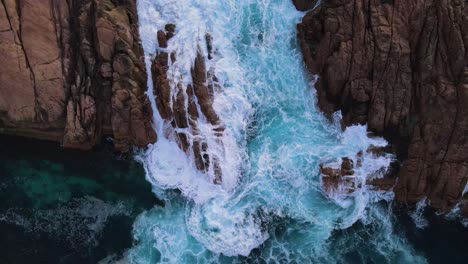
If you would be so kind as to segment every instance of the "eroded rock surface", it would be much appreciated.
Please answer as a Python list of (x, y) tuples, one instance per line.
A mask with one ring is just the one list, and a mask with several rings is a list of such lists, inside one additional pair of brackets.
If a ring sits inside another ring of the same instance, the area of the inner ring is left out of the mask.
[[(159, 50), (154, 59), (151, 68), (153, 83), (154, 85), (153, 90), (156, 97), (156, 104), (161, 117), (171, 125), (174, 129), (181, 149), (191, 155), (193, 155), (197, 169), (204, 172), (211, 172), (214, 176), (213, 183), (220, 184), (222, 180), (222, 174), (219, 163), (219, 158), (215, 156), (210, 155), (208, 150), (210, 146), (207, 138), (201, 133), (199, 123), (201, 119), (205, 119), (211, 125), (212, 133), (216, 138), (217, 143), (222, 145), (222, 138), (225, 127), (213, 107), (214, 95), (216, 91), (220, 89), (217, 78), (213, 73), (213, 69), (207, 69), (205, 61), (206, 59), (198, 49), (197, 55), (193, 62), (193, 66), (190, 73), (191, 84), (185, 85), (182, 79), (188, 76), (168, 76), (168, 72), (170, 65), (176, 61), (176, 54), (168, 54), (168, 42), (176, 33), (176, 25), (168, 24), (164, 30), (159, 30), (157, 34), (157, 38), (159, 46)], [(207, 33), (206, 38), (206, 46), (208, 53), (208, 59), (211, 60), (213, 55), (212, 52), (211, 36)]]
[(294, 5), (295, 5), (296, 9), (300, 11), (307, 11), (313, 8), (317, 4), (318, 0), (292, 0)]
[(389, 167), (383, 166), (372, 171), (370, 171), (366, 168), (362, 166), (367, 159), (367, 165), (371, 162), (373, 163), (378, 162), (377, 159), (382, 157), (389, 158), (391, 155), (386, 147), (379, 147), (371, 145), (365, 152), (360, 151), (353, 157), (342, 157), (340, 162), (322, 163), (320, 166), (320, 173), (322, 180), (322, 187), (324, 191), (330, 195), (338, 194), (345, 195), (352, 195), (357, 189), (362, 188), (364, 184), (368, 187), (374, 190), (385, 192), (392, 191), (395, 184), (395, 177), (391, 162)]
[(468, 178), (468, 74), (467, 60), (468, 34), (468, 4), (462, 0), (388, 0), (330, 0), (322, 2), (319, 8), (308, 12), (297, 28), (306, 65), (312, 74), (318, 74), (320, 78), (316, 85), (319, 106), (328, 115), (342, 109), (343, 121), (346, 125), (367, 123), (370, 130), (384, 136), (398, 148), (398, 157), (402, 162), (399, 178), (394, 190), (398, 201), (412, 205), (424, 197), (428, 198), (433, 206), (445, 212), (459, 202)]
[(156, 136), (151, 124), (152, 114), (148, 99), (145, 94), (147, 77), (143, 57), (143, 51), (139, 40), (135, 0), (116, 1), (106, 0), (72, 0), (68, 1), (52, 0), (1, 0), (0, 5), (0, 61), (3, 65), (0, 69), (0, 133), (5, 133), (60, 142), (66, 147), (84, 149), (89, 149), (108, 136), (113, 138), (116, 150), (126, 152), (134, 145), (143, 147), (155, 141)]
[(356, 188), (356, 184), (354, 178), (354, 161), (347, 157), (343, 157), (339, 166), (338, 167), (332, 166), (328, 166), (324, 164), (320, 164), (320, 171), (322, 178), (322, 182), (323, 188), (327, 193), (332, 194), (338, 192), (349, 194), (353, 192)]

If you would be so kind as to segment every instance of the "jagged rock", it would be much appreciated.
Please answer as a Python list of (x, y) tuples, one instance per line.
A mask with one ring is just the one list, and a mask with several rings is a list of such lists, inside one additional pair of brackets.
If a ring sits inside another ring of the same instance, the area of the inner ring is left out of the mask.
[(296, 9), (300, 11), (306, 11), (312, 9), (316, 4), (318, 0), (292, 0), (294, 5), (295, 5)]
[(213, 94), (209, 91), (208, 87), (207, 76), (207, 72), (205, 64), (205, 58), (198, 52), (192, 71), (193, 88), (202, 112), (210, 123), (215, 126), (222, 126), (221, 122), (218, 115), (213, 108)]
[(146, 93), (146, 75), (142, 48), (139, 42), (135, 1), (131, 0), (118, 1), (105, 0), (61, 1), (5, 0), (0, 3), (0, 62), (11, 67), (0, 67), (0, 133), (5, 133), (60, 142), (66, 147), (84, 149), (88, 149), (100, 142), (103, 137), (113, 136), (116, 150), (126, 152), (134, 145), (143, 147), (155, 141), (156, 136), (151, 124), (152, 112)]
[(356, 188), (353, 177), (354, 175), (354, 161), (347, 157), (343, 157), (339, 168), (334, 168), (321, 163), (320, 167), (320, 171), (322, 179), (322, 183), (324, 190), (328, 193), (332, 193), (336, 192), (341, 188), (345, 189), (348, 194), (353, 192)]
[(205, 33), (205, 37), (207, 48), (208, 54), (208, 58), (210, 61), (213, 57), (213, 42), (212, 44), (213, 39), (211, 35), (212, 34), (207, 33), (206, 35)]
[(50, 10), (51, 6), (48, 1), (37, 2), (32, 0), (26, 1), (5, 0), (0, 3), (0, 61), (3, 65), (0, 69), (0, 133), (16, 134), (59, 141), (63, 133), (63, 127), (66, 104), (66, 94), (63, 88), (63, 76), (60, 55), (61, 51), (57, 41), (54, 20), (55, 13)]
[(458, 202), (468, 179), (468, 80), (467, 76), (468, 8), (465, 0), (434, 0), (386, 1), (332, 0), (322, 2), (319, 8), (309, 12), (298, 26), (298, 33), (306, 65), (312, 74), (319, 74), (320, 78), (316, 85), (319, 106), (329, 117), (335, 110), (342, 110), (345, 125), (367, 123), (370, 130), (384, 136), (399, 149), (398, 157), (402, 162), (399, 178), (394, 190), (398, 201), (413, 204), (427, 196), (432, 206), (446, 212)]
[[(173, 63), (177, 59), (175, 54), (168, 54), (166, 48), (168, 48), (168, 42), (176, 33), (176, 25), (168, 24), (164, 29), (157, 32), (157, 38), (160, 49), (153, 60), (151, 68), (154, 87), (153, 91), (156, 97), (156, 103), (160, 114), (162, 118), (172, 125), (174, 129), (181, 149), (186, 152), (192, 151), (197, 169), (204, 172), (208, 172), (212, 168), (214, 176), (213, 182), (220, 185), (222, 181), (222, 173), (220, 168), (219, 161), (216, 157), (211, 157), (208, 153), (209, 146), (206, 139), (200, 132), (198, 122), (202, 114), (213, 127), (214, 134), (218, 137), (222, 138), (224, 131), (224, 125), (213, 107), (214, 93), (220, 89), (214, 71), (206, 69), (205, 58), (199, 50), (193, 64), (191, 72), (192, 85), (185, 86), (181, 81), (175, 80), (170, 80), (175, 82), (172, 86), (168, 77), (167, 72), (169, 68), (169, 58)], [(206, 44), (209, 51), (208, 59), (212, 59), (211, 50), (211, 36), (206, 35)]]
[[(339, 188), (341, 185), (341, 191), (346, 190), (347, 195), (353, 193), (360, 186), (356, 186), (356, 181), (354, 180), (355, 170), (361, 168), (364, 159), (369, 157), (369, 155), (375, 157), (382, 157), (388, 154), (392, 153), (390, 148), (386, 147), (379, 147), (371, 145), (366, 151), (368, 157), (365, 157), (363, 151), (358, 152), (355, 157), (355, 161), (348, 157), (342, 157), (338, 167), (336, 163), (326, 164), (320, 164), (320, 172), (324, 190), (328, 193), (333, 193), (340, 189)], [(382, 168), (366, 176), (366, 180), (365, 184), (381, 191), (391, 191), (395, 184), (395, 174), (391, 164), (389, 168)]]
[(343, 157), (345, 158), (342, 158), (341, 169), (341, 175), (345, 176), (348, 175), (354, 175), (354, 161), (351, 159), (347, 157)]

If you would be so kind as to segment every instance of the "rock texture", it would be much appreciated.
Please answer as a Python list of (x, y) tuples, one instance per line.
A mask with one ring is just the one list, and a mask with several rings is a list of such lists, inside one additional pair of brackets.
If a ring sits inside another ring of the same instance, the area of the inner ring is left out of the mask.
[[(339, 166), (339, 167), (328, 166), (323, 164), (320, 165), (320, 173), (321, 173), (323, 189), (329, 194), (340, 193), (345, 194), (349, 194), (355, 191), (356, 187), (357, 188), (354, 175), (354, 161), (347, 157), (343, 157)], [(359, 160), (357, 166), (360, 167)]]
[(397, 184), (394, 189), (397, 201), (413, 204), (425, 196), (431, 201), (431, 205), (445, 212), (459, 202), (468, 178), (468, 74), (467, 60), (468, 34), (468, 4), (462, 0), (330, 0), (322, 2), (319, 8), (308, 12), (297, 28), (306, 65), (312, 74), (317, 74), (321, 77), (316, 86), (320, 108), (328, 115), (337, 110), (342, 110), (345, 125), (367, 123), (370, 130), (384, 136), (398, 148), (398, 156), (402, 163)]
[(66, 147), (84, 149), (89, 149), (108, 136), (113, 137), (116, 150), (127, 152), (132, 145), (144, 146), (155, 141), (156, 137), (151, 124), (152, 113), (146, 93), (146, 76), (143, 53), (139, 40), (135, 1), (131, 0), (114, 1), (108, 0), (1, 0), (0, 5), (0, 61), (3, 65), (0, 69), (0, 133), (11, 134), (60, 142)]
[(336, 194), (343, 195), (352, 195), (356, 190), (361, 188), (365, 185), (367, 188), (371, 188), (378, 191), (388, 192), (394, 187), (395, 181), (392, 163), (389, 168), (383, 167), (371, 172), (367, 171), (364, 171), (363, 163), (368, 159), (373, 159), (389, 155), (387, 152), (387, 147), (379, 147), (371, 145), (365, 152), (360, 151), (353, 157), (342, 157), (340, 162), (324, 163), (320, 165), (320, 172), (322, 180), (322, 187), (325, 192), (332, 196)]
[(318, 0), (292, 0), (294, 5), (295, 5), (296, 9), (300, 11), (307, 11), (311, 9), (317, 5)]
[[(168, 42), (176, 33), (176, 25), (168, 24), (164, 30), (158, 31), (157, 36), (159, 46), (159, 50), (153, 61), (151, 69), (154, 88), (153, 89), (156, 100), (156, 104), (161, 117), (171, 125), (175, 132), (180, 148), (188, 154), (193, 155), (197, 169), (214, 176), (212, 181), (219, 185), (222, 181), (222, 174), (218, 157), (209, 155), (208, 151), (209, 145), (208, 138), (201, 133), (199, 126), (200, 120), (205, 120), (211, 127), (216, 140), (216, 144), (222, 145), (222, 138), (225, 128), (223, 123), (213, 107), (214, 93), (221, 90), (213, 69), (207, 69), (205, 61), (206, 60), (199, 48), (197, 55), (193, 63), (190, 74), (191, 83), (185, 86), (182, 79), (188, 76), (168, 77), (168, 69), (177, 59), (175, 53), (169, 54), (167, 50), (168, 46)], [(211, 37), (208, 33), (205, 37), (209, 60), (213, 58), (212, 50)]]

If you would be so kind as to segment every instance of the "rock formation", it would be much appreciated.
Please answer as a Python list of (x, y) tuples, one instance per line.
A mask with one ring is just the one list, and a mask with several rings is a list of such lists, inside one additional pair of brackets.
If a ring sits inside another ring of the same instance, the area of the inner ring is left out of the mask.
[(142, 48), (139, 40), (135, 0), (72, 0), (68, 1), (54, 0), (2, 0), (0, 4), (0, 61), (3, 65), (0, 69), (0, 133), (10, 134), (60, 142), (66, 147), (82, 149), (89, 149), (101, 141), (103, 137), (112, 137), (116, 150), (126, 152), (132, 145), (144, 146), (155, 141), (156, 135), (151, 125), (152, 113), (146, 94), (146, 74)]
[(296, 9), (300, 11), (307, 11), (311, 9), (317, 5), (318, 0), (292, 0), (294, 5), (295, 5)]
[(362, 188), (364, 183), (368, 187), (377, 190), (387, 192), (392, 190), (395, 184), (395, 180), (392, 165), (389, 167), (383, 167), (369, 173), (368, 171), (362, 171), (365, 160), (370, 158), (372, 160), (380, 157), (384, 157), (388, 155), (386, 147), (379, 147), (371, 145), (365, 152), (360, 151), (353, 157), (342, 157), (340, 162), (324, 163), (320, 165), (320, 172), (322, 180), (322, 187), (325, 192), (331, 195), (335, 194), (346, 195), (353, 194), (355, 190)]
[(297, 28), (306, 65), (312, 74), (318, 74), (320, 79), (316, 85), (319, 106), (328, 115), (338, 110), (342, 111), (344, 125), (367, 123), (370, 130), (387, 138), (397, 149), (398, 157), (402, 162), (398, 180), (394, 190), (398, 201), (412, 205), (424, 197), (428, 198), (433, 206), (445, 212), (459, 202), (468, 178), (468, 74), (467, 60), (468, 34), (468, 4), (461, 0), (329, 0), (322, 2), (318, 8), (307, 13)]
[[(175, 53), (168, 54), (167, 50), (168, 46), (168, 42), (175, 34), (176, 25), (168, 24), (164, 30), (158, 30), (157, 37), (159, 46), (159, 50), (154, 59), (151, 68), (153, 83), (153, 90), (156, 97), (156, 105), (161, 116), (166, 122), (170, 123), (174, 130), (181, 149), (194, 157), (195, 163), (198, 170), (212, 174), (214, 183), (220, 184), (222, 179), (222, 174), (219, 163), (219, 158), (208, 154), (209, 143), (207, 139), (201, 132), (199, 128), (200, 119), (204, 119), (212, 126), (212, 132), (218, 139), (218, 143), (222, 146), (222, 138), (225, 127), (213, 107), (214, 94), (220, 87), (212, 69), (207, 69), (205, 62), (205, 58), (199, 48), (190, 73), (191, 84), (185, 85), (182, 80), (185, 76), (168, 76), (168, 69), (177, 59)], [(208, 59), (213, 59), (211, 37), (208, 33), (205, 37), (208, 54)]]
[[(329, 166), (322, 164), (320, 166), (320, 171), (322, 178), (322, 182), (323, 188), (327, 193), (331, 194), (337, 192), (341, 192), (345, 194), (349, 194), (353, 192), (356, 188), (356, 183), (354, 179), (354, 161), (347, 157), (343, 157), (339, 166), (340, 167)], [(361, 165), (357, 164), (358, 168)]]

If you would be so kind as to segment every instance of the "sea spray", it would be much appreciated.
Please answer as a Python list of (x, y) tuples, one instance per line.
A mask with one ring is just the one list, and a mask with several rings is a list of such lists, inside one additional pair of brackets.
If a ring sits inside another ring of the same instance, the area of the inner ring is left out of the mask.
[[(149, 77), (149, 93), (155, 114), (155, 124), (159, 137), (158, 142), (137, 158), (145, 165), (147, 177), (159, 194), (165, 196), (167, 207), (153, 209), (140, 216), (134, 225), (135, 247), (127, 252), (127, 259), (134, 263), (238, 263), (258, 258), (275, 262), (334, 262), (347, 260), (345, 254), (333, 248), (333, 232), (351, 227), (357, 222), (371, 227), (379, 240), (368, 240), (369, 260), (405, 261), (420, 262), (406, 242), (392, 233), (393, 225), (387, 211), (377, 202), (383, 198), (391, 200), (391, 195), (383, 195), (366, 186), (368, 177), (382, 177), (393, 158), (389, 155), (377, 157), (365, 151), (371, 146), (383, 146), (387, 144), (382, 138), (368, 138), (365, 126), (350, 127), (342, 134), (338, 118), (333, 126), (316, 109), (315, 94), (310, 85), (312, 81), (305, 71), (297, 42), (295, 27), (304, 14), (296, 11), (290, 1), (256, 0), (233, 0), (229, 1), (193, 0), (139, 0), (138, 7), (141, 34), (149, 74), (152, 56), (160, 50), (156, 42), (156, 32), (169, 23), (176, 25), (175, 36), (169, 40), (167, 49), (176, 54), (177, 60), (169, 65), (168, 74), (173, 88), (176, 83), (190, 84), (190, 70), (197, 52), (207, 57), (205, 38), (207, 33), (211, 35), (215, 59), (206, 62), (208, 68), (213, 68), (222, 89), (215, 94), (214, 108), (226, 126), (226, 132), (221, 140), (223, 144), (209, 149), (220, 161), (223, 171), (223, 185), (213, 185), (211, 176), (197, 170), (192, 156), (179, 149), (173, 129), (159, 116), (151, 90), (153, 85)], [(340, 195), (332, 199), (321, 189), (320, 163), (356, 156), (359, 152), (365, 153), (361, 169), (357, 170), (355, 178), (357, 189), (349, 195)], [(204, 137), (211, 138), (209, 124), (200, 119), (199, 123)], [(344, 244), (360, 238), (360, 233), (351, 233)], [(180, 190), (181, 194), (171, 190)]]
[(422, 229), (426, 228), (429, 224), (428, 220), (424, 217), (424, 212), (428, 204), (428, 201), (426, 197), (422, 199), (416, 204), (416, 208), (411, 212), (409, 214), (417, 228)]

